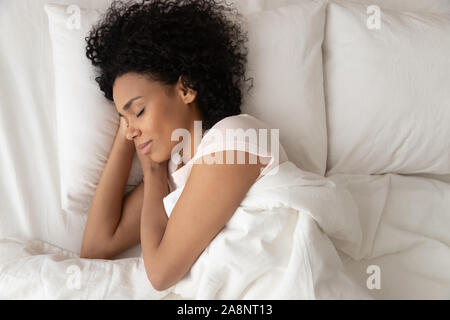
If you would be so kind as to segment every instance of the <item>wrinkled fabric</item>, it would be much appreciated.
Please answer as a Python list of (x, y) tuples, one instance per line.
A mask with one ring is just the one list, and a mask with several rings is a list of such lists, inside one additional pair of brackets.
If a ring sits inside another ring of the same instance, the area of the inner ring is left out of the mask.
[[(81, 259), (74, 253), (41, 241), (32, 241), (10, 238), (0, 240), (0, 298), (9, 299), (19, 298), (24, 299), (161, 299), (173, 292), (187, 299), (369, 299), (369, 295), (350, 278), (345, 273), (335, 246), (347, 253), (358, 251), (361, 244), (361, 228), (359, 224), (357, 208), (350, 193), (327, 178), (301, 170), (289, 161), (280, 165), (276, 174), (264, 176), (253, 185), (231, 219), (202, 253), (182, 280), (170, 288), (160, 292), (153, 289), (147, 278), (142, 258), (138, 257), (117, 260)], [(169, 216), (184, 187), (172, 192), (164, 198), (164, 206)]]
[[(334, 245), (329, 237), (345, 252), (351, 253), (358, 250), (362, 239), (357, 208), (348, 190), (339, 188), (329, 179), (297, 168), (291, 161), (280, 164), (278, 174), (264, 176), (251, 187), (246, 196), (230, 220), (199, 257), (186, 276), (174, 286), (173, 292), (182, 296), (200, 299), (360, 299), (370, 298), (366, 292), (344, 273), (342, 264)], [(183, 186), (168, 195), (164, 200), (166, 211), (169, 216), (184, 188)]]

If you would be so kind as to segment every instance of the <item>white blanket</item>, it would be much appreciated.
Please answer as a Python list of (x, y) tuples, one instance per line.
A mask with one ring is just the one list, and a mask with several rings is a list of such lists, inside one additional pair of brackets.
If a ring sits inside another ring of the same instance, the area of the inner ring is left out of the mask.
[[(362, 237), (357, 208), (349, 191), (338, 186), (329, 179), (299, 169), (290, 161), (280, 165), (276, 174), (264, 176), (253, 185), (231, 219), (203, 252), (183, 279), (169, 289), (159, 292), (154, 290), (146, 277), (141, 257), (113, 260), (97, 260), (81, 259), (76, 254), (40, 241), (27, 241), (11, 238), (0, 240), (0, 298), (51, 299), (160, 299), (172, 292), (186, 298), (204, 299), (371, 299), (366, 290), (358, 286), (344, 271), (343, 266), (335, 248), (352, 255), (359, 250)], [(182, 191), (180, 187), (163, 199), (166, 210), (169, 215)]]

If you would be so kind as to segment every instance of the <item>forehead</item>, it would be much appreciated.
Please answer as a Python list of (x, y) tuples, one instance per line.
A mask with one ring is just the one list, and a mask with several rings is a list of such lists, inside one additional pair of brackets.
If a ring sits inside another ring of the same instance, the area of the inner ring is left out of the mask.
[(129, 73), (116, 78), (113, 87), (113, 98), (115, 102), (124, 102), (123, 100), (127, 101), (131, 98), (137, 96), (143, 96), (146, 92), (150, 90), (152, 86), (152, 82), (146, 79), (145, 77), (138, 74), (133, 74)]
[(123, 114), (130, 111), (129, 107), (130, 107), (132, 102), (140, 100), (137, 98), (143, 97), (154, 92), (155, 88), (155, 83), (149, 80), (143, 76), (138, 74), (133, 73), (129, 73), (116, 78), (113, 87), (113, 99), (117, 110), (119, 114)]
[(159, 82), (150, 79), (144, 75), (130, 72), (116, 78), (113, 87), (113, 98), (117, 111), (123, 114), (130, 111), (130, 109), (124, 111), (124, 107), (128, 104), (128, 102), (134, 98), (139, 97), (155, 96), (161, 93), (168, 95), (168, 91), (170, 91), (170, 86), (165, 86)]

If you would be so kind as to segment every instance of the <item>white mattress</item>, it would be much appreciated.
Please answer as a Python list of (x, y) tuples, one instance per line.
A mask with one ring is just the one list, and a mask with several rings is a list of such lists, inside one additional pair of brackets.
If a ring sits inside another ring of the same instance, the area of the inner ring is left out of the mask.
[[(78, 255), (86, 217), (68, 215), (62, 211), (59, 195), (59, 174), (56, 148), (55, 113), (53, 95), (52, 58), (47, 30), (47, 22), (43, 6), (45, 0), (0, 1), (0, 210), (0, 247), (10, 239), (39, 240)], [(364, 231), (364, 240), (357, 257), (341, 256), (348, 272), (365, 288), (369, 275), (366, 271), (369, 265), (379, 265), (381, 272), (381, 289), (368, 290), (376, 299), (413, 299), (417, 298), (450, 299), (450, 181), (444, 182), (436, 179), (389, 174), (384, 176), (336, 175), (331, 177), (336, 183), (347, 183), (358, 205), (361, 223)], [(140, 252), (136, 246), (117, 258), (138, 256)], [(76, 2), (89, 8), (93, 4), (88, 0)], [(0, 265), (0, 292), (2, 284), (2, 269), (5, 265)], [(173, 294), (164, 298), (168, 299), (183, 298)], [(71, 4), (70, 0), (53, 2)], [(106, 4), (109, 0), (99, 1)]]

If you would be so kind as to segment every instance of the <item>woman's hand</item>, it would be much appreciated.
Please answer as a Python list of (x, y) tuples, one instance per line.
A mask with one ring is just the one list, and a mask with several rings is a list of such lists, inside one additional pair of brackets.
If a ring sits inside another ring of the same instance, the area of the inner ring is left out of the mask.
[(127, 149), (131, 151), (132, 152), (134, 152), (134, 143), (132, 139), (128, 139), (127, 137), (128, 125), (126, 119), (122, 117), (120, 117), (118, 131), (117, 129), (115, 140), (119, 142), (121, 145), (125, 145)]
[(151, 160), (149, 154), (146, 155), (142, 154), (136, 147), (136, 152), (138, 156), (143, 174), (144, 174), (144, 185), (151, 187), (153, 191), (164, 198), (169, 192), (168, 181), (168, 160), (158, 163)]
[[(117, 131), (116, 136), (125, 139), (123, 140), (128, 140), (126, 135), (127, 133), (128, 125), (126, 119), (123, 117), (119, 117), (119, 126)], [(131, 141), (130, 139), (129, 141)]]

